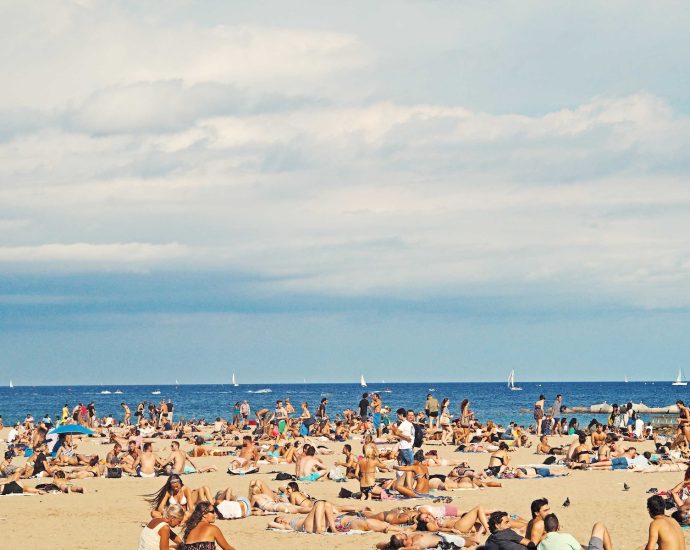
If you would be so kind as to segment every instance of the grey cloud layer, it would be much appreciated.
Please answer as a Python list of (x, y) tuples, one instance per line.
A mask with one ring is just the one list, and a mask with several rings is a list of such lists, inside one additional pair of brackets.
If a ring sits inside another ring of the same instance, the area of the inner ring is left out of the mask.
[[(20, 56), (23, 71), (5, 58), (0, 67), (16, 79), (0, 96), (7, 108), (0, 115), (0, 271), (85, 271), (230, 270), (256, 274), (260, 291), (409, 296), (478, 292), (518, 295), (538, 286), (552, 293), (591, 294), (637, 306), (659, 307), (690, 304), (690, 163), (690, 119), (661, 96), (643, 91), (622, 95), (604, 90), (573, 107), (558, 106), (539, 116), (477, 109), (444, 103), (398, 101), (384, 97), (376, 73), (393, 54), (363, 33), (253, 24), (213, 25), (140, 21), (131, 14), (97, 2), (86, 8), (64, 3), (53, 22), (39, 14), (37, 29), (51, 30), (43, 45), (60, 44), (40, 59), (32, 48)], [(19, 51), (31, 39), (14, 32), (9, 35)], [(58, 67), (67, 75), (47, 88)], [(74, 32), (93, 46), (64, 38)], [(70, 78), (80, 65), (84, 78)], [(104, 11), (115, 10), (105, 24)]]

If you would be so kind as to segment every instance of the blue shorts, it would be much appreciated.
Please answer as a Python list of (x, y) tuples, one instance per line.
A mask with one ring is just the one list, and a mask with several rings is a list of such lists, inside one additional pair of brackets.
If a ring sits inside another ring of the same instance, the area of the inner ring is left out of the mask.
[(321, 474), (318, 472), (313, 472), (307, 476), (302, 477), (298, 477), (299, 482), (300, 481), (316, 481), (321, 478)]
[(536, 474), (542, 477), (551, 477), (552, 475), (549, 469), (547, 468), (535, 467), (535, 470)]
[(381, 424), (381, 414), (380, 412), (378, 413), (374, 413), (373, 415), (372, 422), (373, 420), (373, 425), (377, 430), (380, 428)]
[(398, 465), (408, 466), (413, 464), (413, 454), (412, 449), (398, 449)]
[(628, 469), (628, 462), (626, 458), (624, 457), (616, 457), (611, 459), (611, 462), (612, 470)]

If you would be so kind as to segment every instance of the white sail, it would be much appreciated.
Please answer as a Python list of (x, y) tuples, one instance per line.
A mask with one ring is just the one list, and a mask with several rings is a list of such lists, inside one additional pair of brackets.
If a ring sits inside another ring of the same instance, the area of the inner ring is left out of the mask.
[(12, 380), (10, 380), (9, 385), (10, 388), (13, 388), (14, 386)]
[(508, 382), (508, 388), (513, 391), (519, 391), (523, 389), (520, 387), (515, 386), (515, 373), (514, 369), (511, 371), (509, 375)]
[(363, 375), (361, 375), (360, 378), (360, 383), (361, 387), (367, 387), (367, 384)]
[(177, 385), (179, 385), (179, 382), (176, 378), (175, 383)]
[(232, 378), (232, 385), (236, 387), (240, 386), (239, 385), (236, 380), (236, 376), (234, 372), (233, 371)]
[(683, 380), (683, 376), (681, 368), (680, 370), (679, 368), (676, 379), (672, 384), (672, 385), (677, 386), (687, 386), (687, 382)]
[(624, 378), (624, 382), (627, 383), (628, 383), (628, 378), (626, 375)]

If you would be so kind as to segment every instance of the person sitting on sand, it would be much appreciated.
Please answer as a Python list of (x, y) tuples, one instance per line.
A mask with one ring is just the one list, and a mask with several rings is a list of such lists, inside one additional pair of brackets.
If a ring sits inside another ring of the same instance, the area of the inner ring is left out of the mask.
[(647, 509), (652, 521), (649, 527), (648, 539), (644, 550), (685, 550), (685, 541), (683, 533), (677, 521), (665, 515), (665, 502), (661, 496), (655, 495), (647, 499)]
[(170, 465), (171, 465), (171, 473), (179, 475), (187, 474), (213, 472), (217, 470), (215, 466), (201, 467), (194, 463), (188, 455), (180, 449), (179, 441), (171, 441), (171, 453), (164, 463)]
[(213, 524), (216, 518), (216, 514), (213, 504), (207, 501), (202, 501), (197, 503), (190, 518), (187, 522), (184, 534), (184, 550), (212, 550), (218, 545), (223, 550), (235, 550), (227, 541), (218, 527)]
[(506, 442), (502, 441), (499, 445), (499, 449), (492, 454), (488, 463), (487, 472), (491, 475), (496, 476), (501, 473), (504, 468), (510, 464), (509, 448)]
[(389, 541), (381, 543), (377, 543), (376, 548), (379, 550), (391, 550), (401, 548), (409, 550), (420, 550), (438, 548), (453, 550), (465, 547), (469, 547), (477, 545), (478, 541), (469, 536), (464, 537), (456, 534), (442, 533), (435, 534), (424, 532), (411, 533), (403, 532), (392, 535)]
[(152, 443), (148, 442), (143, 444), (143, 451), (133, 463), (132, 467), (137, 473), (138, 477), (151, 478), (155, 477), (157, 473), (165, 464), (158, 455), (153, 452)]
[(296, 464), (296, 476), (299, 481), (314, 481), (321, 480), (327, 477), (328, 473), (328, 470), (321, 460), (315, 457), (316, 449), (313, 445), (308, 445), (301, 459)]
[(173, 504), (165, 508), (161, 517), (151, 519), (148, 524), (144, 527), (140, 535), (138, 550), (169, 550), (171, 546), (171, 542), (177, 545), (182, 545), (182, 539), (172, 531), (171, 527), (176, 527), (182, 523), (184, 516), (184, 511), (181, 506)]
[(496, 548), (499, 550), (515, 550), (519, 548), (518, 545), (527, 547), (528, 546), (534, 547), (534, 544), (528, 539), (517, 533), (511, 526), (510, 518), (507, 512), (501, 511), (496, 511), (490, 514), (488, 521), (489, 529), (491, 533), (486, 542), (486, 546), (490, 548)]
[(239, 455), (233, 458), (231, 462), (231, 468), (253, 468), (256, 464), (259, 458), (259, 452), (251, 437), (247, 435), (243, 437), (243, 440)]
[(587, 545), (582, 545), (571, 535), (567, 533), (561, 533), (558, 519), (555, 514), (549, 514), (543, 519), (545, 534), (541, 541), (537, 546), (538, 550), (612, 550), (611, 538), (607, 529), (603, 523), (598, 522), (593, 525), (590, 538)]
[(531, 506), (531, 513), (532, 517), (527, 525), (525, 536), (535, 544), (539, 544), (546, 534), (544, 524), (544, 519), (551, 513), (548, 500), (549, 499), (543, 498), (532, 501)]
[(536, 454), (554, 455), (558, 454), (559, 455), (565, 454), (565, 450), (562, 446), (556, 447), (552, 447), (549, 443), (547, 435), (542, 435), (536, 448)]
[(393, 469), (406, 473), (404, 477), (394, 488), (400, 492), (400, 482), (402, 481), (403, 486), (414, 491), (415, 494), (428, 494), (430, 489), (429, 486), (429, 469), (424, 463), (424, 453), (421, 449), (415, 452), (413, 465), (408, 466), (394, 465)]
[(376, 456), (375, 445), (366, 445), (364, 449), (365, 456), (358, 461), (355, 468), (355, 476), (359, 481), (360, 486), (361, 498), (368, 500), (374, 487), (376, 484), (375, 480), (377, 469), (383, 471), (389, 471), (388, 467), (379, 460)]
[(352, 452), (352, 448), (350, 444), (344, 444), (342, 451), (344, 457), (343, 461), (336, 461), (334, 466), (339, 466), (345, 468), (345, 474), (348, 479), (352, 479), (356, 477), (355, 475), (355, 471), (357, 464), (357, 460)]
[(162, 517), (164, 511), (167, 506), (175, 504), (181, 506), (185, 512), (184, 522), (190, 517), (196, 503), (206, 500), (211, 500), (211, 496), (210, 489), (205, 486), (195, 489), (185, 486), (182, 479), (179, 475), (174, 474), (169, 476), (165, 484), (155, 493), (148, 495), (147, 502), (153, 506), (151, 513), (151, 517), (156, 518)]
[(452, 517), (436, 518), (430, 513), (422, 510), (417, 517), (415, 529), (419, 531), (446, 532), (456, 532), (468, 533), (477, 531), (476, 525), (481, 525), (481, 534), (488, 535), (488, 524), (485, 512), (481, 507), (477, 506), (468, 511), (459, 517)]

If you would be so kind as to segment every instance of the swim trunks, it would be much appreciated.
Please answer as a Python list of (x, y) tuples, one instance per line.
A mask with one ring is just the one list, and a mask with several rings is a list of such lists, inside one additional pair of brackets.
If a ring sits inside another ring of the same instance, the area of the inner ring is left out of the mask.
[(361, 486), (360, 488), (361, 492), (363, 495), (367, 495), (371, 494), (372, 491), (374, 486), (373, 485), (371, 486)]
[(183, 474), (190, 474), (197, 473), (197, 469), (192, 466), (187, 464), (185, 464), (183, 472)]
[(628, 467), (628, 462), (626, 457), (615, 457), (611, 459), (611, 464), (612, 470), (616, 470), (627, 469)]
[(318, 472), (312, 472), (312, 473), (306, 476), (296, 478), (300, 481), (316, 481), (321, 478), (321, 474)]

